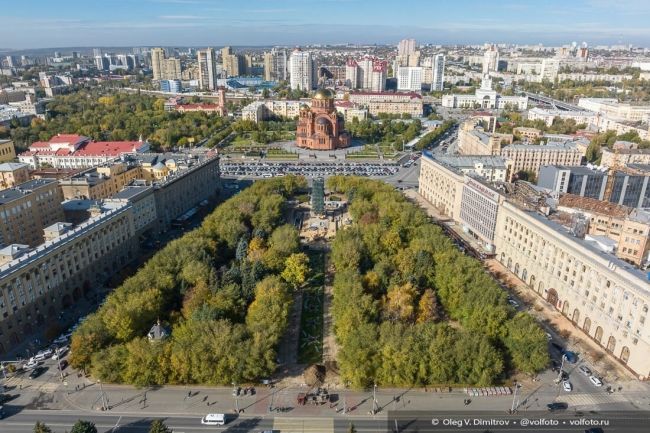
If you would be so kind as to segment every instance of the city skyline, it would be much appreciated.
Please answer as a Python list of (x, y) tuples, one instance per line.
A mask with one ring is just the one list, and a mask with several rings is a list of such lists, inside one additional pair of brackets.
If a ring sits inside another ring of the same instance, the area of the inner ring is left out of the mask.
[[(500, 43), (555, 44), (586, 41), (592, 44), (621, 44), (650, 45), (650, 30), (643, 23), (650, 13), (650, 5), (640, 0), (623, 0), (615, 3), (599, 0), (525, 2), (506, 2), (497, 6), (472, 0), (463, 0), (449, 4), (434, 4), (420, 0), (407, 1), (404, 7), (395, 8), (393, 3), (383, 0), (370, 3), (364, 0), (287, 0), (271, 3), (261, 0), (244, 0), (234, 5), (229, 2), (201, 0), (148, 0), (136, 3), (124, 0), (93, 4), (91, 8), (79, 0), (54, 3), (36, 0), (29, 10), (5, 7), (3, 25), (0, 29), (1, 49), (29, 49), (79, 46), (79, 40), (86, 46), (177, 45), (183, 46), (258, 45), (281, 45), (367, 43), (393, 44), (405, 37), (414, 37), (421, 43), (447, 44), (454, 43), (476, 44), (491, 41)], [(325, 11), (321, 14), (313, 14), (317, 6)]]

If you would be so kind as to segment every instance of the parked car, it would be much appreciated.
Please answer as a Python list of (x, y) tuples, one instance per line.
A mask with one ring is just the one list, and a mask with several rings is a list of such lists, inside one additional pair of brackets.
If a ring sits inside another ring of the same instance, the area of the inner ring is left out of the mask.
[(68, 365), (68, 361), (64, 359), (59, 361), (59, 366), (60, 370), (64, 370)]
[(51, 359), (54, 360), (56, 360), (60, 359), (66, 355), (69, 349), (67, 346), (64, 346), (57, 349), (56, 350)]
[(41, 363), (33, 357), (24, 365), (23, 369), (28, 370), (30, 370), (35, 368)]
[(584, 375), (588, 377), (592, 375), (592, 371), (585, 365), (580, 365), (578, 368), (579, 371)]
[(595, 386), (600, 387), (604, 384), (603, 383), (601, 379), (593, 375), (592, 374), (589, 378), (590, 382)]
[(508, 299), (508, 303), (514, 307), (514, 308), (518, 308), (519, 307), (519, 303), (513, 299)]
[(576, 363), (578, 359), (578, 357), (576, 353), (571, 351), (563, 351), (562, 353), (564, 357), (565, 357), (567, 362), (572, 363)]
[(562, 382), (562, 385), (565, 392), (571, 392), (572, 390), (572, 384), (567, 380), (566, 380)]
[(38, 352), (37, 353), (33, 358), (38, 361), (42, 361), (46, 359), (51, 357), (53, 354), (53, 350), (50, 348), (46, 349), (45, 349)]
[(547, 404), (547, 408), (549, 412), (563, 411), (567, 409), (568, 408), (568, 404), (564, 402), (555, 402), (553, 403)]
[(38, 366), (39, 367), (34, 368), (29, 375), (29, 379), (34, 379), (38, 377), (44, 373), (47, 369), (46, 367)]

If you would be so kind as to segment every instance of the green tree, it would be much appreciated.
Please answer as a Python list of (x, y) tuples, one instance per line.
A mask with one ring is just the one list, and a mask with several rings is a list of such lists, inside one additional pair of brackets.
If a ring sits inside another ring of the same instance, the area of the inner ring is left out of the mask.
[(52, 432), (51, 428), (44, 423), (40, 421), (37, 421), (34, 427), (33, 432), (36, 433), (52, 433)]
[(94, 423), (90, 422), (91, 421), (78, 420), (72, 427), (72, 428), (69, 433), (97, 433), (97, 428), (96, 428)]
[(166, 426), (166, 425), (162, 419), (155, 419), (151, 424), (149, 431), (149, 433), (172, 433), (172, 430)]
[(309, 260), (308, 256), (303, 253), (293, 253), (285, 260), (285, 269), (283, 270), (281, 275), (283, 279), (293, 287), (297, 288), (304, 284), (310, 271)]

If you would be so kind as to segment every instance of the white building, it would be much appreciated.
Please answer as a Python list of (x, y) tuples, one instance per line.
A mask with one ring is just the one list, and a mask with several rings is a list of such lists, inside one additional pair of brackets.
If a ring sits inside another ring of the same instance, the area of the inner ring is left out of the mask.
[(257, 101), (253, 102), (242, 109), (242, 119), (257, 122), (271, 119), (272, 117), (277, 116), (293, 119), (299, 115), (300, 107), (303, 105), (310, 105), (310, 102), (306, 101), (305, 102), (297, 100), (266, 100), (262, 101)]
[(309, 91), (313, 89), (316, 82), (314, 75), (315, 75), (315, 69), (311, 53), (297, 49), (292, 52), (289, 61), (290, 85), (292, 90), (300, 89)]
[(288, 63), (286, 50), (273, 48), (270, 52), (264, 53), (264, 79), (267, 81), (286, 81), (288, 78)]
[(398, 90), (407, 91), (413, 91), (417, 92), (421, 91), (422, 86), (423, 72), (423, 67), (399, 67), (397, 75), (398, 81)]
[(538, 107), (534, 107), (528, 111), (527, 118), (532, 121), (539, 120), (544, 121), (547, 126), (551, 126), (555, 118), (557, 117), (564, 120), (573, 119), (578, 125), (582, 124), (586, 125), (595, 124), (597, 115), (594, 112), (585, 110), (583, 111), (573, 111), (553, 109), (543, 109)]
[(433, 58), (432, 73), (432, 78), (431, 91), (442, 91), (444, 87), (444, 80), (445, 58), (445, 54), (438, 54)]
[(380, 92), (385, 90), (387, 74), (387, 66), (386, 62), (375, 57), (369, 56), (365, 56), (360, 60), (349, 59), (346, 65), (346, 83), (352, 89), (361, 89), (376, 92)]
[(611, 98), (580, 98), (578, 102), (578, 106), (604, 115), (612, 119), (636, 122), (643, 121), (647, 121), (650, 111), (650, 105), (632, 105), (628, 103), (620, 103), (617, 99)]
[(442, 96), (442, 106), (449, 108), (471, 108), (494, 109), (502, 109), (510, 105), (513, 109), (520, 110), (526, 110), (528, 102), (528, 97), (524, 96), (502, 96), (492, 89), (492, 79), (486, 74), (482, 81), (481, 87), (477, 89), (475, 95), (454, 94)]
[(543, 59), (542, 62), (540, 74), (542, 80), (554, 81), (558, 76), (560, 64), (559, 60), (555, 59)]
[(489, 74), (490, 72), (494, 72), (498, 71), (499, 59), (499, 53), (497, 48), (495, 45), (491, 45), (489, 49), (485, 51), (483, 59), (483, 63), (482, 70), (483, 74)]

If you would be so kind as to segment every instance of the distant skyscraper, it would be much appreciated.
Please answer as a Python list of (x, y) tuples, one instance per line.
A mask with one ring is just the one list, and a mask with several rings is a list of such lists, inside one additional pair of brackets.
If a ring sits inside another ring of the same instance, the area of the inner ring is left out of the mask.
[(76, 59), (80, 57), (79, 52), (75, 51), (72, 51), (71, 55), (73, 59)]
[(61, 58), (61, 56), (60, 52), (56, 51), (54, 53), (54, 58), (58, 58), (57, 59)]
[(385, 84), (387, 76), (387, 66), (386, 62), (371, 56), (365, 56), (361, 60), (357, 61), (350, 59), (346, 65), (346, 80), (352, 89), (362, 89), (377, 92), (385, 90)]
[(214, 48), (208, 48), (206, 49), (197, 51), (199, 70), (199, 86), (201, 89), (212, 90), (216, 89), (217, 78), (216, 63), (216, 54)]
[(483, 64), (483, 74), (489, 74), (490, 72), (494, 72), (498, 71), (499, 61), (499, 54), (498, 49), (495, 45), (491, 45), (489, 49), (485, 51), (484, 55)]
[(423, 71), (422, 67), (399, 67), (397, 72), (398, 84), (398, 90), (409, 91), (413, 91), (420, 92), (422, 87)]
[(226, 46), (221, 49), (222, 65), (222, 69), (227, 77), (235, 76), (239, 76), (244, 74), (246, 67), (244, 58), (241, 55), (235, 54), (230, 46)]
[(436, 54), (433, 59), (433, 69), (431, 91), (442, 91), (444, 87), (444, 80), (445, 58), (445, 54)]
[(264, 79), (267, 81), (285, 81), (288, 79), (287, 64), (287, 55), (286, 50), (273, 48), (271, 51), (264, 54)]
[(404, 39), (399, 42), (398, 47), (398, 56), (402, 56), (405, 55), (407, 56), (414, 53), (416, 49), (416, 43), (415, 39)]
[(102, 56), (98, 56), (96, 57), (95, 58), (95, 64), (98, 70), (101, 70), (106, 71), (110, 70), (110, 66), (111, 62), (109, 57)]
[(6, 56), (6, 61), (7, 65), (9, 68), (13, 68), (19, 66), (19, 61), (17, 57), (15, 56), (10, 55)]
[(102, 55), (102, 50), (99, 48), (94, 48), (93, 51), (93, 57), (103, 56)]
[(289, 62), (290, 78), (290, 85), (291, 89), (312, 90), (315, 82), (314, 76), (315, 74), (313, 60), (310, 53), (297, 49), (292, 52)]
[(151, 48), (151, 63), (153, 75), (153, 80), (158, 80), (162, 79), (164, 68), (165, 51), (161, 48)]

